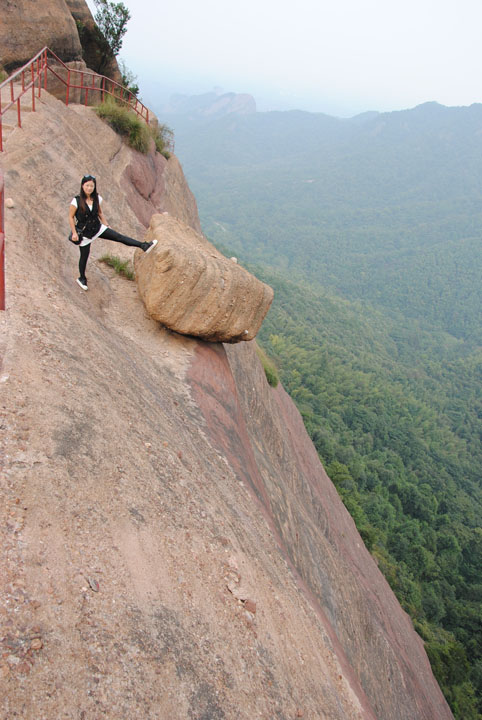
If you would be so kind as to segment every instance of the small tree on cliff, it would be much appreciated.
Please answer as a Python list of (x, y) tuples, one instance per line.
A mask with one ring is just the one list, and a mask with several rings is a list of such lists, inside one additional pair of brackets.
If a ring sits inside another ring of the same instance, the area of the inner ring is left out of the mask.
[(108, 0), (94, 0), (97, 10), (97, 12), (94, 18), (99, 30), (99, 42), (101, 55), (99, 72), (102, 72), (108, 64), (112, 56), (117, 56), (122, 46), (123, 38), (127, 30), (126, 26), (131, 16), (129, 10), (123, 2), (111, 2)]

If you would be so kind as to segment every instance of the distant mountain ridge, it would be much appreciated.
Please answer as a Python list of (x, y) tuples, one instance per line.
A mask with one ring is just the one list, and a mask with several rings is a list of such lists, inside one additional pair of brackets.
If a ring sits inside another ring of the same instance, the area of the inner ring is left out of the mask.
[(169, 101), (162, 109), (163, 114), (178, 114), (190, 116), (211, 118), (234, 114), (241, 115), (248, 115), (256, 112), (256, 103), (253, 97), (248, 94), (238, 94), (233, 92), (223, 93), (217, 93), (214, 91), (203, 94), (191, 96), (192, 95), (175, 94), (171, 96)]

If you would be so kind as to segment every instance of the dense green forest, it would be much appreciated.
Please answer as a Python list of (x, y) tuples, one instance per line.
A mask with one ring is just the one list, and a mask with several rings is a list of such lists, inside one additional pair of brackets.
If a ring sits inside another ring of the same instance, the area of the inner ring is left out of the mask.
[(177, 137), (177, 150), (199, 203), (203, 228), (223, 251), (234, 256), (275, 289), (275, 300), (258, 338), (277, 366), (282, 382), (297, 404), (321, 458), (366, 543), (424, 640), (434, 672), (458, 720), (482, 719), (482, 424), (481, 275), (482, 195), (482, 106), (447, 109), (432, 103), (409, 111), (379, 115), (373, 112), (348, 121), (306, 113), (258, 113), (244, 117), (228, 116), (210, 122), (188, 117), (171, 118)]
[[(458, 718), (477, 718), (475, 695), (480, 693), (482, 662), (482, 587), (480, 575), (482, 564), (482, 497), (477, 470), (482, 465), (482, 452), (478, 424), (481, 414), (480, 385), (482, 377), (482, 352), (460, 360), (442, 332), (438, 337), (419, 331), (414, 351), (410, 349), (414, 326), (388, 321), (378, 313), (345, 302), (297, 286), (260, 268), (250, 267), (276, 290), (276, 301), (261, 331), (260, 340), (277, 364), (283, 384), (298, 405), (307, 428), (329, 474), (354, 519), (365, 542), (425, 641), (437, 676)], [(421, 349), (425, 360), (416, 359)]]

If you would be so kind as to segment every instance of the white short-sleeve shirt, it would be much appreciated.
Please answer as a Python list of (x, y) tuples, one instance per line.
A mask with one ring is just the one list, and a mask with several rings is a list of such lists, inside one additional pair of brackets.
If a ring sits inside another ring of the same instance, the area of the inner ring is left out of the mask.
[[(108, 227), (102, 224), (99, 230), (93, 238), (89, 238), (84, 236), (79, 246), (84, 246), (89, 244), (95, 239), (103, 233)], [(77, 199), (74, 197), (70, 203), (76, 208), (78, 207)], [(103, 200), (102, 196), (98, 196), (99, 204), (99, 209), (101, 205)], [(88, 206), (91, 210), (93, 203), (87, 203)]]

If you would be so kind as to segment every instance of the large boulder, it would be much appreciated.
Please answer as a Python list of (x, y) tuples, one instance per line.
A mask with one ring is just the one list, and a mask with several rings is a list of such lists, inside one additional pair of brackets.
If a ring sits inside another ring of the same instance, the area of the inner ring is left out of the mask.
[(41, 50), (44, 46), (48, 46), (65, 62), (82, 59), (82, 49), (75, 21), (67, 5), (65, 0), (45, 0), (41, 2), (30, 0), (9, 0), (0, 13), (0, 64), (9, 72), (27, 62)]
[(183, 334), (196, 336), (208, 341), (219, 342), (235, 342), (254, 339), (273, 300), (273, 290), (256, 278), (235, 262), (226, 258), (200, 234), (181, 222), (166, 215), (157, 214), (152, 217), (146, 240), (158, 239), (158, 246), (147, 255), (138, 250), (135, 255), (135, 267), (138, 289), (149, 314), (168, 328)]
[[(7, 0), (6, 7), (0, 14), (0, 65), (9, 73), (26, 63), (46, 45), (63, 61), (71, 67), (79, 67), (70, 63), (86, 61), (81, 69), (89, 68), (122, 83), (122, 77), (115, 56), (110, 52), (105, 53), (98, 28), (85, 0)], [(54, 76), (49, 73), (49, 84)], [(51, 57), (48, 62), (53, 62)]]

